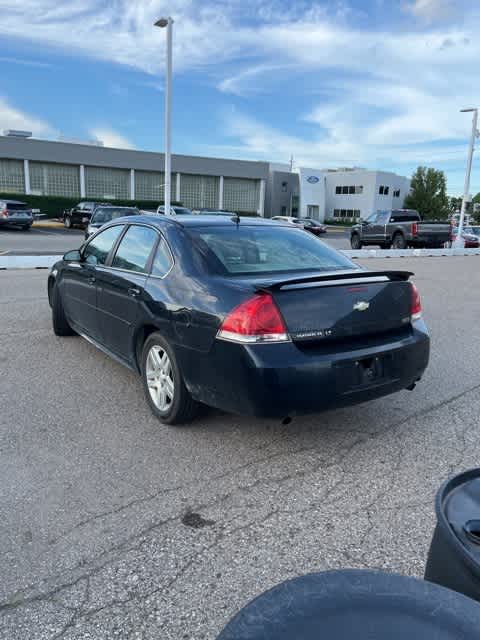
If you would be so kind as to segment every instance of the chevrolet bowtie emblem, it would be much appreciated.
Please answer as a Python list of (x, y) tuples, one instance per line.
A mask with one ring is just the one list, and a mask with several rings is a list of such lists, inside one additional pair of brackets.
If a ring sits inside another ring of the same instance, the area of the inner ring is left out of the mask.
[(358, 301), (360, 302), (356, 302), (353, 306), (353, 310), (360, 311), (365, 311), (369, 308), (370, 304), (369, 302), (363, 301)]

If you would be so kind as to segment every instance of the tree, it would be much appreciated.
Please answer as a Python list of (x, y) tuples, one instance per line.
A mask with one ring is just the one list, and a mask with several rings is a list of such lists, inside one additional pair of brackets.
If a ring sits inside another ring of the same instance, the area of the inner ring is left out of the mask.
[(450, 209), (453, 213), (454, 212), (461, 209), (462, 204), (462, 197), (450, 197)]
[(446, 178), (443, 171), (425, 167), (419, 166), (413, 174), (411, 181), (411, 191), (405, 199), (404, 207), (409, 208), (416, 209), (424, 219), (432, 218), (435, 219), (443, 219), (448, 217), (450, 210), (449, 202), (446, 191)]

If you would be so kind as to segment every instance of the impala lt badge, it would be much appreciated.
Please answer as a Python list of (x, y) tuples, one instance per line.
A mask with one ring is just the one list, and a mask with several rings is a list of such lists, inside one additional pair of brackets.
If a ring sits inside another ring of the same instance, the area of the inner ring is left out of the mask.
[(363, 301), (358, 301), (360, 302), (356, 302), (353, 306), (353, 310), (360, 311), (365, 311), (369, 308), (370, 304), (369, 302)]

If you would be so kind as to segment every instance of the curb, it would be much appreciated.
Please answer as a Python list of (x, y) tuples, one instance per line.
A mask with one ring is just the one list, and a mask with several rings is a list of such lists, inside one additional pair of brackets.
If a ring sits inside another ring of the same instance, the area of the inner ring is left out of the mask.
[(64, 228), (64, 224), (59, 222), (40, 222), (34, 221), (33, 226), (33, 228), (41, 228), (45, 229), (54, 228)]

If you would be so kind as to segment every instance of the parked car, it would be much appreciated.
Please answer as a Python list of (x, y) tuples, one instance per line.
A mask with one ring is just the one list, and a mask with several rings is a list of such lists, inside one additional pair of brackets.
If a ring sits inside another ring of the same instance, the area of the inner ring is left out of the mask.
[(71, 251), (53, 266), (47, 281), (55, 335), (64, 336), (78, 333), (141, 375), (148, 406), (161, 421), (172, 424), (191, 421), (199, 402), (238, 414), (281, 417), (350, 405), (415, 387), (429, 361), (429, 335), (421, 316), (421, 300), (408, 272), (383, 270), (369, 272), (299, 228), (259, 218), (241, 218), (239, 222), (223, 216), (134, 216), (111, 221), (77, 250)]
[(115, 219), (126, 216), (139, 215), (140, 211), (135, 207), (122, 207), (111, 205), (104, 205), (96, 207), (85, 231), (85, 239), (92, 235), (105, 224)]
[[(462, 233), (462, 237), (464, 241), (464, 248), (479, 248), (480, 244), (480, 239), (479, 234), (475, 232), (473, 227), (468, 227), (468, 226), (463, 229)], [(453, 227), (451, 233), (451, 241), (452, 245), (456, 240), (458, 235), (458, 227)]]
[[(170, 215), (192, 215), (192, 211), (189, 208), (181, 206), (175, 205), (171, 205), (170, 208)], [(161, 205), (157, 208), (156, 213), (159, 214), (164, 215), (165, 213), (165, 205)]]
[(388, 211), (380, 211), (373, 214), (367, 219), (352, 227), (351, 234), (351, 247), (356, 250), (365, 245), (378, 245), (385, 250), (392, 247), (396, 249), (404, 249), (410, 247), (433, 247), (442, 248), (451, 238), (451, 227), (448, 222), (434, 221), (422, 221), (418, 211), (406, 209), (396, 209)]
[(14, 200), (8, 200), (2, 199), (0, 202), (0, 226), (16, 226), (25, 231), (29, 231), (33, 223), (33, 215), (31, 207), (27, 204), (23, 202)]
[(318, 221), (312, 218), (306, 217), (278, 216), (273, 216), (272, 220), (284, 221), (297, 226), (303, 226), (304, 229), (316, 235), (321, 235), (327, 232), (327, 227)]
[(85, 229), (88, 225), (89, 222), (96, 207), (100, 205), (108, 205), (111, 203), (105, 202), (100, 202), (82, 201), (72, 208), (64, 211), (63, 218), (64, 226), (67, 228), (71, 228), (75, 226), (79, 226)]

